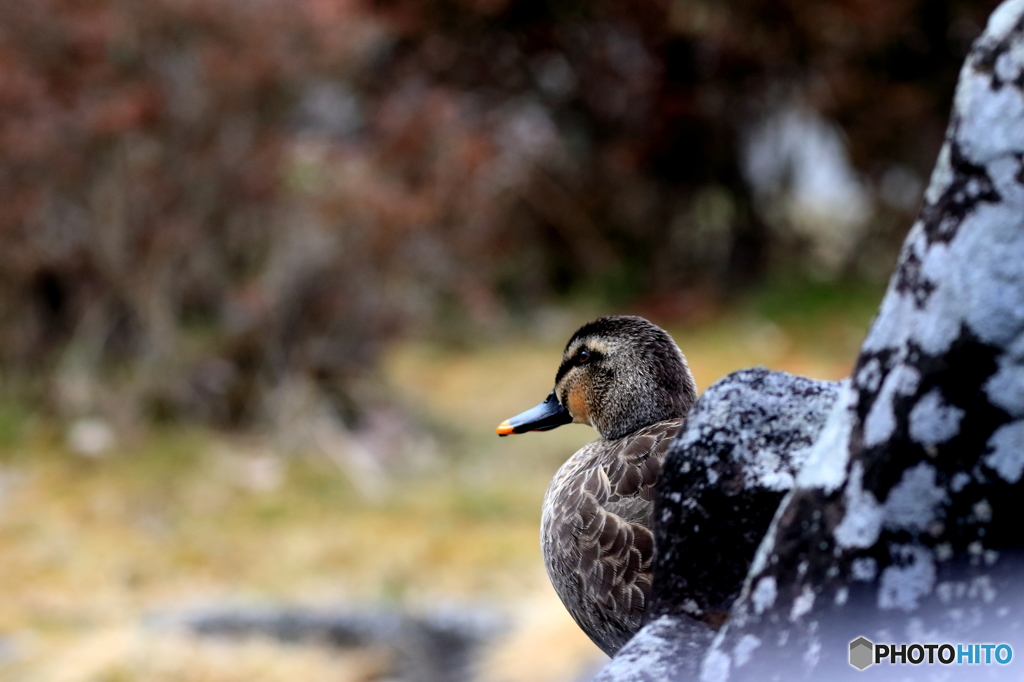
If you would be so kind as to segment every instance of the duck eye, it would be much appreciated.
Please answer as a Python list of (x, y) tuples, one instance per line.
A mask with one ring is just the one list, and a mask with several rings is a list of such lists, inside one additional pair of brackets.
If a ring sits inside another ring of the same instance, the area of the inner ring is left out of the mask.
[(591, 357), (590, 352), (586, 350), (582, 350), (576, 355), (576, 360), (577, 364), (583, 364), (589, 361)]

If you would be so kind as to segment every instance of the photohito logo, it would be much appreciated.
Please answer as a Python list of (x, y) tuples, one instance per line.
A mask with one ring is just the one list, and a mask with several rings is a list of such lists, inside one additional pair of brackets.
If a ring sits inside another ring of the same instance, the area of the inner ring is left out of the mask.
[(955, 645), (947, 643), (939, 644), (876, 644), (864, 637), (859, 637), (849, 643), (849, 661), (852, 666), (862, 671), (874, 664), (886, 661), (890, 664), (901, 664), (984, 665), (994, 664), (1005, 665), (1013, 659), (1013, 648), (1007, 644), (976, 643)]
[(863, 637), (859, 637), (850, 643), (849, 663), (859, 670), (863, 670), (873, 663), (873, 643)]

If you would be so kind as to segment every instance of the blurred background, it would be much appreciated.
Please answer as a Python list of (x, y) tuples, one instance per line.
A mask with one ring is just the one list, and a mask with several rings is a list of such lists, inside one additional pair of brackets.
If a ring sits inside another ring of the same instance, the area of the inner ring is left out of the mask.
[(290, 680), (582, 680), (605, 660), (564, 613), (543, 572), (537, 539), (541, 497), (558, 464), (595, 434), (580, 426), (498, 440), (493, 426), (546, 396), (565, 340), (579, 324), (605, 313), (641, 313), (672, 331), (703, 388), (730, 371), (757, 364), (828, 379), (847, 375), (913, 217), (942, 139), (959, 64), (997, 2), (989, 0), (34, 0), (0, 7), (0, 679), (68, 682)]

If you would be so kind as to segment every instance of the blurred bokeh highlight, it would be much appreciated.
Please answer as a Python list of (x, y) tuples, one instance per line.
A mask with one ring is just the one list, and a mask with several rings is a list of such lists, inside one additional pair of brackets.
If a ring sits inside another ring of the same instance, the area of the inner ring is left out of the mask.
[[(291, 680), (578, 680), (603, 660), (558, 604), (542, 570), (537, 539), (541, 497), (557, 465), (594, 434), (583, 426), (498, 440), (492, 427), (547, 395), (564, 341), (580, 323), (608, 313), (643, 314), (673, 332), (703, 388), (731, 370), (758, 364), (826, 379), (847, 374), (914, 213), (942, 139), (959, 64), (996, 3), (992, 0), (594, 0), (36, 0), (0, 6), (0, 679), (65, 682)], [(264, 630), (209, 637), (194, 623), (220, 613), (270, 615), (283, 608), (345, 619), (354, 635), (285, 636)]]

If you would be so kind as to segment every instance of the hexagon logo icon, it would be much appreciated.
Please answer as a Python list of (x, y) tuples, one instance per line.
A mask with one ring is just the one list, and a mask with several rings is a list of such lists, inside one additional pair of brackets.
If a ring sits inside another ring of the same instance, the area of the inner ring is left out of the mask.
[(862, 671), (873, 664), (873, 643), (864, 637), (859, 637), (850, 643), (849, 660), (850, 664), (856, 668)]

